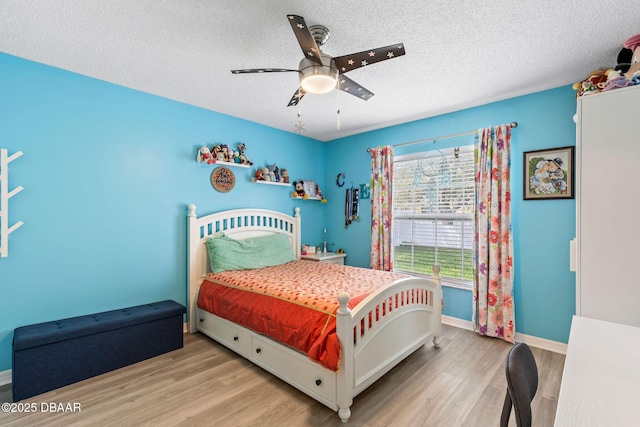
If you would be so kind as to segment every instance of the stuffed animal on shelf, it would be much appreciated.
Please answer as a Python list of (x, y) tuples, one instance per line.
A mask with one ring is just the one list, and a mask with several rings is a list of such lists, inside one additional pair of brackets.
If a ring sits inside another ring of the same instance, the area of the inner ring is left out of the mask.
[(239, 164), (240, 164), (240, 155), (238, 151), (234, 151), (233, 154), (233, 162)]
[(226, 144), (221, 144), (223, 145), (220, 145), (222, 154), (225, 162), (233, 162), (233, 155), (229, 148)]
[(289, 175), (287, 169), (282, 169), (281, 172), (281, 176), (283, 181), (282, 182), (286, 183), (290, 183), (290, 180)]
[(327, 200), (323, 195), (321, 188), (316, 184), (316, 196), (320, 198), (322, 203), (327, 203)]
[(216, 160), (210, 150), (207, 146), (201, 146), (198, 152), (197, 159), (198, 163), (205, 162), (208, 164), (211, 164), (216, 162)]
[(218, 161), (225, 161), (225, 158), (220, 145), (215, 145), (213, 148), (213, 155), (217, 162)]
[(271, 181), (270, 172), (269, 174), (269, 169), (266, 167), (265, 167), (261, 169), (263, 177), (262, 179), (265, 181)]
[(256, 171), (255, 178), (257, 180), (263, 180), (263, 176), (262, 169), (258, 168)]
[(253, 161), (252, 163), (247, 157), (245, 153), (246, 149), (246, 144), (242, 142), (238, 144), (238, 150), (240, 159), (240, 163), (243, 164), (253, 165)]
[(305, 198), (307, 197), (306, 193), (304, 189), (304, 182), (302, 181), (294, 181), (293, 183), (295, 190), (293, 194), (294, 197), (301, 197)]
[(276, 174), (277, 166), (275, 163), (271, 165), (268, 165), (268, 174), (272, 182), (278, 182), (277, 179)]

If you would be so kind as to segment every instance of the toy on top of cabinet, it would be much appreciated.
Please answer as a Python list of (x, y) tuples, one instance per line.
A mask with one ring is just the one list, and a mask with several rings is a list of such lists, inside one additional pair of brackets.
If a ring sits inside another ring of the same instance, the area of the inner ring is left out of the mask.
[(617, 57), (617, 64), (614, 70), (609, 71), (605, 89), (601, 90), (604, 91), (635, 85), (640, 83), (640, 35), (636, 35), (625, 41), (622, 48)]
[(636, 76), (640, 77), (640, 33), (630, 38), (624, 42), (623, 46), (630, 51), (629, 60), (629, 66), (624, 72), (623, 70), (624, 75), (628, 80), (632, 80)]
[(575, 97), (579, 97), (611, 90), (640, 84), (640, 33), (628, 39), (623, 43), (623, 47), (619, 53), (617, 59), (617, 65), (613, 68), (604, 68), (593, 71), (585, 80), (576, 83), (572, 86), (577, 92)]

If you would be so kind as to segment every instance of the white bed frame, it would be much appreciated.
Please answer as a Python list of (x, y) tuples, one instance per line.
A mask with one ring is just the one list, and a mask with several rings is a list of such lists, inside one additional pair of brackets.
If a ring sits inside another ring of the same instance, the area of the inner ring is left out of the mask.
[[(231, 237), (240, 239), (277, 233), (289, 236), (294, 254), (300, 259), (301, 243), (301, 222), (299, 208), (295, 208), (295, 216), (267, 210), (251, 209), (233, 210), (197, 217), (195, 205), (188, 205), (188, 262), (189, 332), (194, 333), (200, 331), (290, 384), (338, 413), (342, 421), (346, 423), (351, 415), (350, 407), (355, 397), (409, 355), (430, 340), (438, 347), (441, 330), (441, 286), (438, 266), (434, 266), (433, 280), (414, 278), (402, 279), (371, 294), (352, 310), (347, 307), (349, 295), (343, 292), (337, 297), (340, 305), (336, 318), (337, 335), (341, 346), (339, 372), (334, 372), (311, 360), (304, 354), (262, 335), (199, 309), (197, 305), (197, 294), (204, 277), (211, 271), (205, 243), (208, 236), (220, 230)], [(386, 313), (379, 317), (374, 313)], [(365, 327), (361, 327), (363, 318)]]

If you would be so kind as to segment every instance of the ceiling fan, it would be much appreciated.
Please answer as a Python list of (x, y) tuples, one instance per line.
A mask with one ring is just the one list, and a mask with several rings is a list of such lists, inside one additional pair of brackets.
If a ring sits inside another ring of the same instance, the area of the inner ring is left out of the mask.
[(391, 59), (405, 54), (404, 45), (401, 43), (336, 57), (332, 57), (321, 52), (320, 47), (330, 38), (330, 33), (327, 27), (320, 25), (307, 26), (303, 17), (295, 15), (288, 15), (287, 17), (305, 57), (300, 61), (298, 69), (267, 68), (232, 70), (232, 74), (279, 72), (299, 72), (300, 85), (289, 102), (288, 106), (296, 106), (306, 93), (323, 94), (336, 88), (366, 101), (374, 95), (373, 93), (344, 75), (347, 72), (385, 60)]

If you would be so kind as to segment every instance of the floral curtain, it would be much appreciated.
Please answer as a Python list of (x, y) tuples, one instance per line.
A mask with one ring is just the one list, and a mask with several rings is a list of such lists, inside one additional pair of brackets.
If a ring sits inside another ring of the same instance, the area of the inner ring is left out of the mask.
[(475, 236), (475, 258), (474, 269), (475, 279), (473, 297), (473, 319), (474, 329), (481, 335), (499, 337), (509, 342), (514, 342), (515, 326), (513, 294), (513, 241), (511, 215), (510, 173), (511, 151), (511, 129), (509, 125), (502, 125), (494, 128), (493, 133), (491, 128), (479, 129), (475, 138), (476, 183)]
[(393, 146), (371, 148), (371, 182), (370, 186), (371, 210), (371, 252), (370, 263), (372, 269), (388, 271), (393, 271), (392, 240), (391, 235), (392, 213), (392, 196)]

